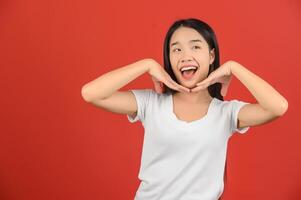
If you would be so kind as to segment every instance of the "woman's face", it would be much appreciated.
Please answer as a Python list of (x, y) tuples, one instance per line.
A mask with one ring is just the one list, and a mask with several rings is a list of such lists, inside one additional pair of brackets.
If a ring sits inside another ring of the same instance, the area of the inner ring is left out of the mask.
[[(184, 86), (188, 88), (192, 88), (196, 87), (196, 83), (200, 82), (206, 78), (209, 70), (209, 65), (213, 63), (214, 59), (214, 50), (213, 48), (209, 54), (209, 47), (202, 35), (198, 33), (195, 29), (187, 27), (179, 27), (173, 34), (170, 41), (170, 51), (169, 53), (171, 66), (174, 73), (179, 83)], [(190, 65), (197, 67), (197, 69), (193, 74), (191, 70), (182, 73), (180, 70), (185, 66), (189, 66)]]

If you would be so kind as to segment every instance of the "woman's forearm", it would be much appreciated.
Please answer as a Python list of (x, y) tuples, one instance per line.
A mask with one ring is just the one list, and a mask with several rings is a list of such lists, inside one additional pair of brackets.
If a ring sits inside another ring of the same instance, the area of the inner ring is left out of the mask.
[(276, 90), (268, 83), (255, 74), (250, 71), (246, 68), (237, 62), (231, 60), (230, 65), (231, 71), (233, 75), (239, 79), (246, 87), (256, 99), (261, 106), (265, 109), (270, 111), (276, 114), (277, 115), (281, 115), (286, 111), (288, 107), (288, 103), (286, 99)]
[(81, 93), (84, 99), (89, 102), (98, 99), (104, 99), (108, 97), (118, 90), (149, 70), (149, 67), (152, 61), (150, 58), (146, 58), (122, 67), (116, 69), (111, 71), (104, 74), (92, 81), (85, 84), (82, 88)]

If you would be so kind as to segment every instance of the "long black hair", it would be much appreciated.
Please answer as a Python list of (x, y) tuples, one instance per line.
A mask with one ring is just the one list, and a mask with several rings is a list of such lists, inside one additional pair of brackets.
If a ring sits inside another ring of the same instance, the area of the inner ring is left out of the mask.
[[(174, 73), (173, 72), (170, 62), (170, 58), (169, 54), (170, 48), (169, 49), (170, 41), (171, 37), (176, 30), (180, 27), (184, 26), (185, 27), (193, 28), (194, 29), (201, 34), (208, 44), (209, 46), (209, 50), (212, 50), (214, 48), (215, 53), (215, 57), (214, 61), (209, 67), (209, 71), (207, 76), (208, 78), (209, 74), (220, 66), (219, 49), (217, 39), (215, 34), (212, 28), (206, 23), (198, 19), (193, 18), (189, 18), (187, 19), (181, 19), (174, 22), (169, 29), (165, 37), (163, 50), (164, 62), (164, 68), (165, 70), (175, 82), (179, 83), (176, 78)], [(221, 92), (221, 83), (217, 83), (213, 84), (208, 87), (208, 91), (211, 97), (214, 97), (219, 99), (223, 101), (223, 97), (220, 92)], [(163, 93), (175, 93), (179, 91), (177, 91), (172, 89), (163, 84)]]

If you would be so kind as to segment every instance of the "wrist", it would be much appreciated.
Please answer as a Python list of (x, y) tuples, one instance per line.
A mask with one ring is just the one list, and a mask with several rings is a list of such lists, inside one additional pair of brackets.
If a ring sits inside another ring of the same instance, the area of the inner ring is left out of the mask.
[(155, 60), (151, 58), (147, 58), (146, 60), (145, 58), (145, 65), (147, 69), (148, 72), (151, 71), (152, 68), (158, 64)]
[(234, 74), (235, 69), (236, 65), (236, 62), (231, 60), (227, 62), (229, 63), (228, 64), (229, 74)]
[(150, 58), (145, 58), (147, 59), (143, 59), (143, 62), (145, 67), (147, 71), (147, 73), (150, 69), (152, 64), (150, 63), (152, 63), (152, 59)]

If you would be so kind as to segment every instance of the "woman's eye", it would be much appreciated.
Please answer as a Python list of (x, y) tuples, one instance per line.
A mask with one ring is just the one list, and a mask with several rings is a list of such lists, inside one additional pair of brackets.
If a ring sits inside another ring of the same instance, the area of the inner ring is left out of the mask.
[[(181, 49), (178, 48), (176, 48), (172, 51), (175, 52), (176, 52), (176, 51)], [(200, 48), (199, 46), (193, 46), (193, 48), (196, 47), (197, 49), (201, 49)]]

